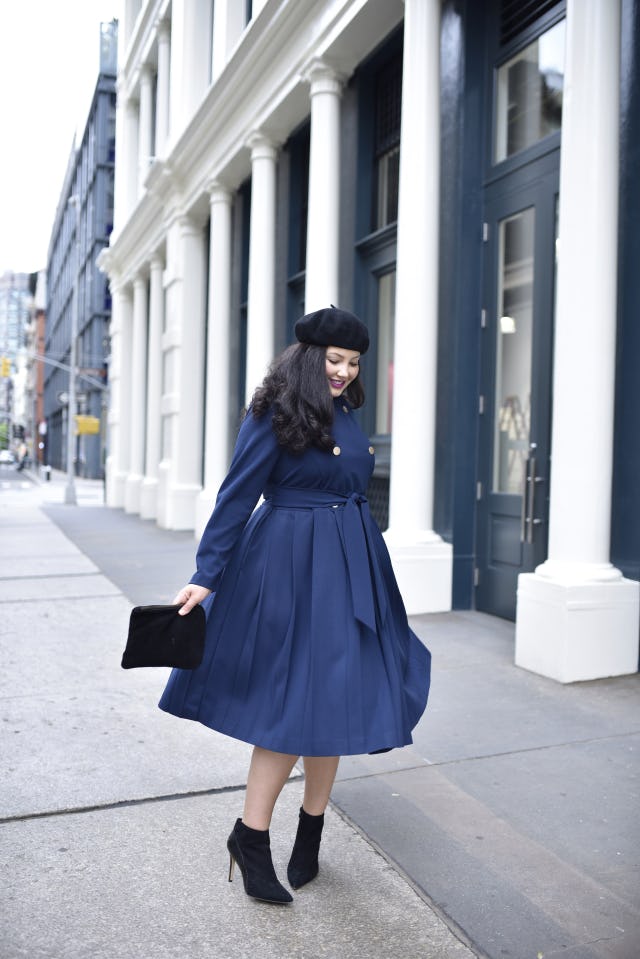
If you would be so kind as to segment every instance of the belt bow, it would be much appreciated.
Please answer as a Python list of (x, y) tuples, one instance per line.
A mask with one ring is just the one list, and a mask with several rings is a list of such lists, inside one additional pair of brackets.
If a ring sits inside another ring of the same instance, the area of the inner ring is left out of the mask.
[(344, 544), (354, 612), (357, 620), (373, 632), (377, 631), (376, 606), (380, 623), (386, 619), (386, 604), (384, 584), (371, 531), (373, 524), (366, 495), (356, 492), (348, 494), (328, 490), (273, 487), (266, 490), (264, 495), (267, 503), (276, 508), (323, 508), (340, 506), (344, 508), (343, 520)]

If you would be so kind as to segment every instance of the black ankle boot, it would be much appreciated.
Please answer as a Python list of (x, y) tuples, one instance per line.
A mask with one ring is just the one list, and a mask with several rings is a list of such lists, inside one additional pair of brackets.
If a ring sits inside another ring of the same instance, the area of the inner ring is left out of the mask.
[(288, 880), (293, 889), (297, 889), (308, 883), (316, 877), (319, 871), (318, 856), (324, 822), (324, 814), (314, 816), (309, 814), (301, 807), (299, 815), (299, 822), (295, 841), (287, 871)]
[(270, 849), (269, 830), (255, 830), (245, 825), (239, 818), (227, 842), (227, 846), (230, 856), (229, 882), (233, 879), (234, 866), (237, 861), (242, 874), (245, 891), (249, 896), (266, 902), (282, 904), (293, 902), (292, 896), (281, 884), (277, 878), (273, 864)]

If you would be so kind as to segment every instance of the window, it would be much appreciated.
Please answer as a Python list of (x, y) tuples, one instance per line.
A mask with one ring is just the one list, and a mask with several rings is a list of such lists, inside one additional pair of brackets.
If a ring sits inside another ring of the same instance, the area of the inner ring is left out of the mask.
[(394, 270), (384, 274), (378, 278), (377, 356), (376, 417), (375, 434), (391, 434), (393, 390), (393, 357), (396, 279), (396, 272)]
[(400, 138), (402, 92), (402, 55), (397, 55), (378, 71), (376, 79), (375, 134), (375, 162), (376, 166), (375, 181), (376, 188), (374, 229), (380, 229), (397, 220), (398, 202)]
[(107, 150), (106, 161), (109, 163), (115, 163), (115, 139), (116, 117), (116, 94), (110, 94), (107, 124)]
[(113, 216), (114, 196), (112, 183), (110, 182), (105, 193), (105, 212), (104, 233), (105, 237), (109, 237), (113, 229)]
[(382, 530), (388, 527), (388, 512), (394, 361), (394, 340), (400, 141), (402, 102), (403, 32), (401, 27), (388, 36), (386, 42), (357, 71), (358, 108), (358, 159), (354, 188), (356, 236), (356, 268), (354, 280), (354, 308), (367, 322), (371, 335), (371, 348), (363, 363), (362, 376), (368, 402), (360, 413), (362, 427), (370, 436), (376, 453), (375, 470), (367, 489), (370, 510)]
[(564, 67), (565, 20), (561, 20), (497, 69), (496, 132), (494, 151), (494, 161), (499, 162), (529, 147), (550, 134), (560, 130), (562, 114)]
[(287, 316), (286, 337), (287, 341), (294, 340), (293, 327), (295, 322), (304, 311), (308, 209), (310, 133), (310, 124), (306, 123), (301, 129), (292, 135), (288, 145), (289, 159), (289, 218), (287, 285)]

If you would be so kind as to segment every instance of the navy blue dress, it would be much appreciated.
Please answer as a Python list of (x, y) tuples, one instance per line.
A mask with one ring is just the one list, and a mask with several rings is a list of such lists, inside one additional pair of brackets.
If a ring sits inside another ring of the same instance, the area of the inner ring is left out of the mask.
[[(269, 413), (257, 418), (249, 411), (240, 429), (233, 458), (197, 552), (197, 570), (190, 582), (213, 590), (203, 605), (208, 616), (204, 660), (195, 670), (173, 670), (159, 704), (168, 713), (198, 721), (226, 735), (278, 752), (311, 757), (371, 753), (412, 743), (411, 732), (426, 707), (430, 678), (430, 653), (410, 629), (382, 534), (372, 517), (364, 494), (374, 466), (374, 453), (345, 399), (335, 399), (334, 452), (312, 448), (297, 456), (277, 445)], [(254, 511), (261, 494), (265, 501)]]

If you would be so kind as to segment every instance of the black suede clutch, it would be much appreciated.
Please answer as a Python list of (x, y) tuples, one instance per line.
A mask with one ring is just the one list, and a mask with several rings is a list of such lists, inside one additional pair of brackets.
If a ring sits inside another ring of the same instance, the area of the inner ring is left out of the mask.
[(121, 664), (124, 669), (137, 667), (160, 666), (167, 666), (185, 669), (195, 669), (202, 661), (204, 648), (206, 621), (205, 611), (198, 604), (185, 616), (178, 615), (179, 605), (151, 605), (135, 607), (131, 613), (127, 641)]

